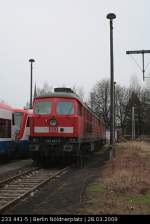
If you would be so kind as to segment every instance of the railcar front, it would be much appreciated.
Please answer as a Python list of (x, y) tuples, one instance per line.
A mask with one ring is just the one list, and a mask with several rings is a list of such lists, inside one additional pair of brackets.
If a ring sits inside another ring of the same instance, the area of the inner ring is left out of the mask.
[(29, 120), (32, 114), (32, 111), (30, 110), (19, 109), (17, 108), (15, 109), (14, 110), (14, 118), (15, 136), (16, 150), (16, 154), (17, 156), (21, 156), (23, 157), (28, 156), (29, 148), (29, 137), (30, 133)]
[(14, 138), (14, 129), (12, 124), (13, 122), (13, 109), (9, 106), (5, 104), (1, 103), (0, 106), (0, 158), (10, 158), (13, 154), (15, 149)]

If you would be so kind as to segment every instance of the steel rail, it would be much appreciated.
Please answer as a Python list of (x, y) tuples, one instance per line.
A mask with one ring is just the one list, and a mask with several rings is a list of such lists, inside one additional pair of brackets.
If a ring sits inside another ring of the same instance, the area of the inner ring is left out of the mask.
[(8, 183), (18, 178), (24, 176), (22, 175), (27, 175), (29, 173), (39, 169), (40, 168), (31, 168), (31, 169), (21, 172), (23, 173), (15, 174), (15, 175), (8, 178), (4, 179), (0, 181), (0, 188), (7, 184)]
[(70, 167), (65, 167), (64, 169), (58, 170), (52, 171), (54, 170), (47, 170), (39, 169), (31, 172), (30, 175), (30, 177), (28, 174), (23, 176), (24, 177), (18, 177), (19, 179), (12, 180), (9, 184), (4, 186), (5, 187), (0, 188), (0, 214), (5, 211), (16, 203), (20, 200), (22, 199), (42, 186), (49, 181), (58, 177), (61, 175), (62, 175), (69, 171)]

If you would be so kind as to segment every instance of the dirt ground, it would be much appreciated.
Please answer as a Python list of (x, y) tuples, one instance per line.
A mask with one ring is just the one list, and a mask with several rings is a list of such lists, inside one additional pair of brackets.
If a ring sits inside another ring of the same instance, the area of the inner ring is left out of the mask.
[(83, 200), (85, 191), (88, 185), (101, 175), (101, 169), (105, 161), (109, 159), (109, 150), (103, 150), (106, 152), (102, 153), (101, 151), (93, 155), (88, 161), (84, 168), (76, 169), (78, 168), (73, 168), (66, 174), (50, 182), (45, 185), (39, 190), (31, 194), (28, 198), (22, 199), (22, 201), (18, 202), (17, 205), (10, 209), (3, 214), (13, 214), (17, 215), (22, 214), (36, 215), (41, 214), (45, 215), (54, 214), (80, 214), (80, 207), (82, 207)]

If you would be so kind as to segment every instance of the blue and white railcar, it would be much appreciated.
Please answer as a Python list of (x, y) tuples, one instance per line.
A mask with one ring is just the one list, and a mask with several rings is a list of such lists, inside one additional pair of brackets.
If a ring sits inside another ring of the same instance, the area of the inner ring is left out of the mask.
[(10, 157), (9, 156), (13, 155), (13, 154), (15, 150), (15, 132), (13, 124), (13, 109), (9, 106), (3, 103), (0, 103), (0, 157), (6, 156)]
[(32, 110), (28, 110), (16, 108), (14, 110), (14, 119), (15, 131), (15, 135), (16, 149), (17, 149), (16, 153), (19, 157), (19, 155), (23, 156), (28, 155), (28, 148), (29, 140), (30, 130), (29, 123), (29, 119), (32, 113)]

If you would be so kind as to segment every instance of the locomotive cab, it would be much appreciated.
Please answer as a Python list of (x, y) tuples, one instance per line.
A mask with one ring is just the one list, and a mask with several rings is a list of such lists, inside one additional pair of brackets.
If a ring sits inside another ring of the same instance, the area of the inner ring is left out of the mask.
[(36, 155), (46, 158), (49, 157), (54, 159), (57, 157), (62, 157), (65, 152), (72, 153), (77, 144), (80, 134), (78, 110), (78, 102), (73, 93), (61, 93), (56, 91), (55, 93), (49, 96), (37, 97), (34, 99), (33, 108), (33, 115), (31, 119), (31, 127), (30, 146), (31, 156), (35, 159)]

